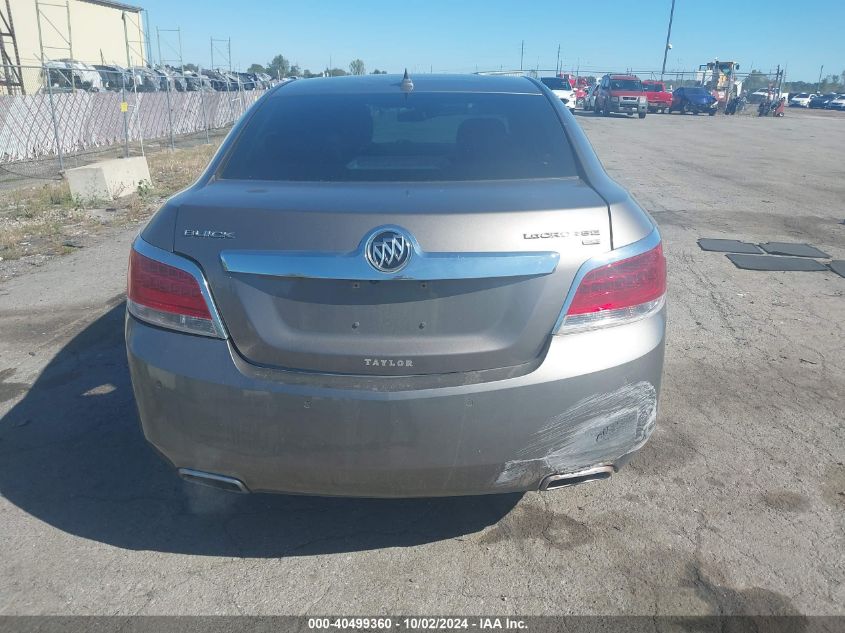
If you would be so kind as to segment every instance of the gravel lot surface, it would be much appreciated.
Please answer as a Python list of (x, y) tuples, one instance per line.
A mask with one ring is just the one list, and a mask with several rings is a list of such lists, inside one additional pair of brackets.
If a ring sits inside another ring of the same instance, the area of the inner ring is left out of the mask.
[(627, 468), (606, 482), (544, 494), (413, 501), (348, 500), (258, 495), (234, 496), (181, 483), (144, 443), (138, 427), (123, 350), (122, 323), (126, 252), (136, 228), (104, 231), (102, 239), (0, 285), (0, 614), (546, 614), (845, 614), (845, 318), (845, 280), (831, 272), (758, 272), (737, 270), (724, 255), (698, 249), (698, 237), (808, 243), (845, 260), (845, 176), (842, 165), (845, 118), (790, 111), (784, 120), (649, 114), (646, 120), (577, 116), (607, 168), (662, 225), (670, 271), (670, 322), (661, 411), (655, 436)]

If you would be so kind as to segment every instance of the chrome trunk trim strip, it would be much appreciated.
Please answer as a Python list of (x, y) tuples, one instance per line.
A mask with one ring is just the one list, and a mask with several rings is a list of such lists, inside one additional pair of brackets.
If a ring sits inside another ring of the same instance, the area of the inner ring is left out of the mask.
[[(550, 251), (524, 252), (424, 252), (410, 234), (400, 227), (382, 226), (367, 234), (356, 251), (345, 253), (331, 252), (223, 250), (219, 255), (224, 269), (230, 273), (299, 278), (372, 281), (395, 280), (452, 280), (547, 275), (555, 271), (560, 257), (559, 253)], [(397, 230), (410, 237), (413, 251), (407, 265), (396, 272), (381, 272), (368, 263), (365, 250), (373, 236), (387, 230)]]

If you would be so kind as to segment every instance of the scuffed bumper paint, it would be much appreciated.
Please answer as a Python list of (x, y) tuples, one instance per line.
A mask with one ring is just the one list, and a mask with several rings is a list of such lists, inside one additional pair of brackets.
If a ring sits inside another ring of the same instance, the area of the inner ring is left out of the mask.
[(507, 486), (517, 482), (528, 487), (547, 474), (572, 472), (601, 464), (614, 464), (623, 456), (639, 448), (648, 440), (655, 426), (657, 410), (657, 392), (653, 384), (642, 381), (605, 393), (588, 396), (549, 421), (548, 425), (535, 434), (530, 443), (518, 451), (514, 459), (507, 462), (496, 483)]
[(126, 330), (128, 358), (142, 425), (147, 439), (176, 466), (236, 477), (251, 490), (333, 495), (393, 497), (453, 495), (536, 490), (544, 476), (604, 464), (615, 464), (644, 444), (654, 427), (663, 361), (665, 311), (641, 321), (606, 329), (553, 337), (541, 364), (526, 374), (479, 381), (477, 376), (438, 385), (436, 377), (412, 376), (401, 380), (354, 376), (327, 376), (263, 369), (245, 363), (229, 342), (163, 331), (128, 318)]

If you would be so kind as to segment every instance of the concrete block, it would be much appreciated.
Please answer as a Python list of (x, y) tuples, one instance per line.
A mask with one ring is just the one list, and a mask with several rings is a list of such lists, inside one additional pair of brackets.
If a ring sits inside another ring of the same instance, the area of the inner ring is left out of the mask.
[(66, 170), (64, 174), (69, 186), (72, 195), (83, 200), (109, 200), (127, 195), (136, 192), (140, 183), (151, 181), (148, 165), (145, 157), (130, 157), (103, 161), (80, 167)]

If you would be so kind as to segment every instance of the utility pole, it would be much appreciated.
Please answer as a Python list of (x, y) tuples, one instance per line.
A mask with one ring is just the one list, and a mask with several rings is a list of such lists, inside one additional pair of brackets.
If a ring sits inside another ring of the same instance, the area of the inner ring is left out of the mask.
[(668, 53), (671, 45), (670, 42), (672, 24), (675, 5), (675, 0), (672, 0), (670, 14), (669, 25), (668, 25), (666, 41), (664, 49), (664, 54), (662, 67), (661, 74), (661, 81), (663, 81)]
[(557, 54), (556, 71), (556, 75), (560, 75), (560, 48), (561, 50), (560, 44), (558, 45)]
[(821, 93), (821, 87), (822, 77), (824, 65), (822, 64), (820, 68), (819, 76), (817, 84), (817, 93)]
[(522, 72), (523, 68), (524, 48), (524, 40), (522, 40), (521, 45), (520, 65), (520, 69)]

